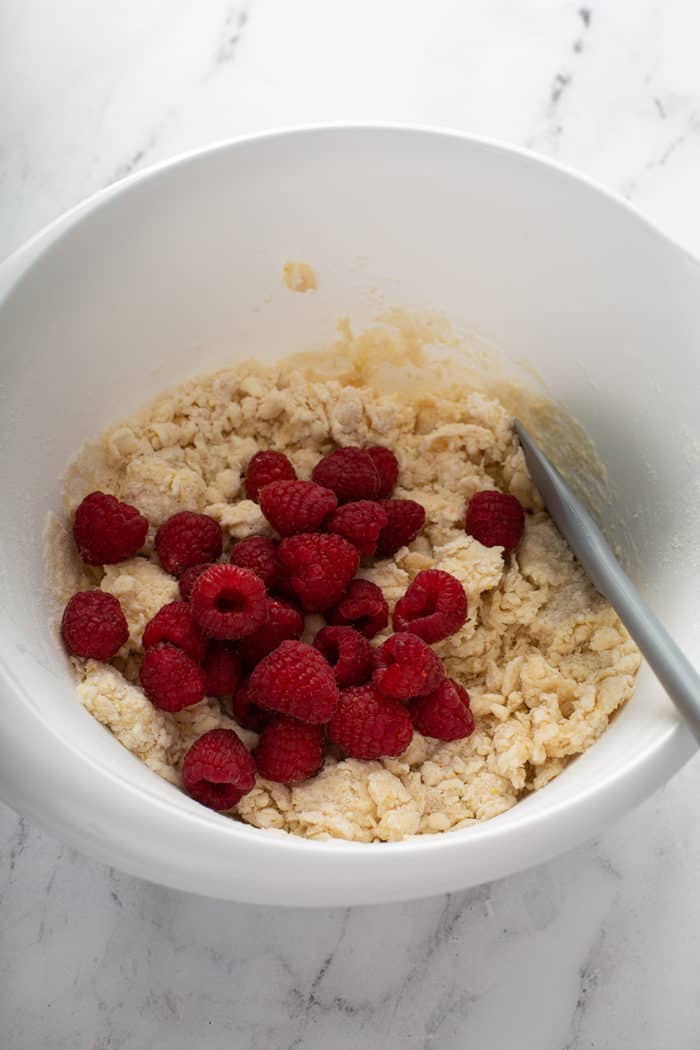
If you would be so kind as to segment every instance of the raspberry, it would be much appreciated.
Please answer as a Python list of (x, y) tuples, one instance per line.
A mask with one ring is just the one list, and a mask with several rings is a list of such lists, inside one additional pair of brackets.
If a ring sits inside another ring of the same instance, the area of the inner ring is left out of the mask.
[(112, 564), (133, 557), (144, 544), (148, 528), (148, 521), (136, 508), (100, 491), (96, 491), (85, 497), (77, 508), (74, 516), (73, 535), (83, 562), (92, 565)]
[(252, 667), (280, 645), (281, 641), (298, 639), (304, 630), (304, 619), (300, 611), (292, 605), (278, 599), (270, 598), (267, 605), (268, 611), (267, 621), (254, 633), (242, 639), (240, 643), (240, 651), (248, 667)]
[(333, 491), (341, 502), (377, 499), (381, 486), (380, 476), (371, 456), (366, 450), (355, 447), (346, 447), (337, 449), (323, 457), (312, 472), (312, 481)]
[(250, 461), (245, 478), (245, 490), (247, 498), (257, 502), (261, 488), (270, 483), (282, 480), (288, 481), (296, 479), (296, 472), (288, 458), (282, 453), (270, 450), (257, 452)]
[(467, 596), (461, 583), (453, 576), (441, 570), (426, 570), (418, 573), (401, 599), (397, 602), (393, 616), (394, 631), (409, 632), (419, 636), (426, 642), (435, 643), (457, 632), (467, 620)]
[(202, 662), (206, 648), (206, 641), (199, 626), (194, 620), (189, 606), (183, 601), (174, 601), (162, 607), (145, 627), (143, 634), (143, 647), (147, 649), (161, 642), (168, 642), (182, 650), (196, 662)]
[(413, 634), (405, 633), (395, 634), (374, 651), (374, 664), (375, 668), (372, 679), (374, 687), (382, 694), (396, 700), (405, 700), (430, 693), (437, 689), (445, 675), (439, 658), (422, 639)]
[(215, 562), (222, 553), (222, 535), (220, 525), (212, 518), (204, 514), (184, 511), (177, 513), (166, 520), (158, 529), (155, 536), (155, 545), (162, 567), (172, 575), (179, 576), (187, 569), (205, 562)]
[(250, 677), (250, 694), (252, 699), (262, 707), (311, 723), (322, 723), (330, 720), (338, 701), (338, 692), (332, 670), (318, 651), (311, 646), (299, 641), (285, 641), (257, 665)]
[(386, 499), (391, 496), (398, 479), (399, 469), (398, 461), (393, 452), (383, 446), (371, 446), (366, 450), (373, 462), (380, 478), (380, 488), (377, 495), (377, 499)]
[(265, 622), (267, 615), (267, 597), (263, 582), (251, 571), (231, 565), (215, 564), (199, 575), (192, 589), (190, 601), (193, 616), (205, 633), (214, 638), (226, 640), (236, 639), (255, 632)]
[(370, 640), (386, 627), (389, 621), (388, 605), (380, 588), (372, 582), (361, 579), (354, 579), (350, 584), (338, 603), (325, 617), (331, 625), (345, 625), (352, 626)]
[(465, 523), (465, 531), (487, 547), (501, 546), (507, 551), (513, 550), (521, 541), (524, 529), (525, 519), (524, 509), (516, 497), (496, 491), (487, 490), (476, 493), (470, 500), (467, 507)]
[(365, 500), (345, 504), (334, 512), (328, 522), (328, 531), (343, 537), (353, 544), (362, 555), (371, 555), (375, 553), (378, 538), (381, 531), (388, 523), (388, 516), (379, 504)]
[(263, 777), (269, 780), (287, 783), (300, 782), (308, 779), (317, 773), (323, 764), (324, 746), (324, 732), (321, 726), (301, 723), (277, 716), (264, 726), (254, 756), (258, 772)]
[(390, 499), (381, 501), (380, 505), (387, 515), (388, 523), (382, 530), (379, 536), (377, 546), (377, 554), (382, 557), (391, 556), (414, 539), (425, 523), (425, 509), (415, 501), (406, 499)]
[(295, 481), (273, 482), (260, 491), (260, 505), (262, 512), (273, 527), (282, 537), (316, 530), (335, 509), (337, 505), (337, 499), (331, 491), (311, 481)]
[(61, 624), (61, 634), (67, 650), (73, 655), (105, 661), (113, 657), (130, 636), (127, 622), (118, 600), (112, 595), (99, 590), (79, 592), (72, 596), (65, 608)]
[(292, 604), (296, 607), (299, 599), (292, 585), (287, 570), (280, 564), (280, 572), (269, 588), (272, 595)]
[(279, 558), (290, 579), (291, 586), (299, 598), (304, 609), (309, 612), (321, 611), (337, 604), (359, 565), (359, 554), (355, 547), (339, 536), (332, 534), (302, 534), (282, 540), (279, 550)]
[(474, 716), (470, 709), (469, 695), (465, 689), (452, 679), (445, 679), (435, 691), (424, 697), (419, 698), (411, 702), (409, 709), (414, 726), (421, 734), (445, 741), (461, 739), (470, 736), (474, 729)]
[(270, 718), (270, 713), (258, 706), (251, 698), (250, 692), (249, 679), (245, 678), (240, 684), (231, 701), (231, 709), (233, 717), (240, 726), (255, 732), (260, 733), (263, 727)]
[(277, 543), (270, 538), (257, 536), (253, 536), (236, 543), (231, 549), (229, 561), (237, 566), (248, 569), (255, 573), (268, 588), (276, 581), (282, 571), (277, 555)]
[(372, 668), (372, 649), (367, 639), (351, 627), (329, 626), (320, 630), (315, 637), (313, 645), (326, 659), (333, 669), (336, 682), (339, 688), (365, 683), (370, 676)]
[(182, 770), (184, 788), (190, 796), (203, 805), (215, 810), (222, 811), (230, 809), (246, 794), (252, 789), (255, 783), (255, 763), (236, 733), (228, 729), (214, 729), (200, 736), (185, 754)]
[(374, 760), (384, 756), (398, 756), (406, 749), (413, 735), (413, 728), (409, 714), (404, 705), (380, 695), (369, 685), (348, 688), (341, 692), (338, 707), (329, 725), (329, 736), (348, 756), (359, 759)]
[(205, 562), (200, 564), (192, 566), (184, 570), (178, 581), (180, 593), (184, 601), (189, 601), (193, 585), (195, 581), (204, 570), (217, 563), (209, 562)]
[(252, 536), (234, 544), (230, 553), (230, 563), (254, 572), (264, 583), (269, 592), (295, 602), (296, 596), (278, 556), (279, 541), (260, 536)]
[(205, 678), (205, 692), (206, 696), (222, 697), (234, 694), (237, 690), (241, 675), (241, 660), (238, 654), (228, 643), (212, 641), (209, 645), (202, 666)]
[(205, 694), (205, 680), (203, 671), (185, 652), (165, 642), (161, 642), (145, 651), (139, 671), (139, 678), (148, 699), (158, 708), (171, 712), (175, 712), (201, 701)]

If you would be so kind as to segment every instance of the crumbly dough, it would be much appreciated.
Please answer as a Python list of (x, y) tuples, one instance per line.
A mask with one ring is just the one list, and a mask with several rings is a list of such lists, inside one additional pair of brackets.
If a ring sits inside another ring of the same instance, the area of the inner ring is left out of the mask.
[[(378, 327), (354, 341), (348, 331), (323, 360), (288, 359), (268, 368), (254, 361), (184, 384), (84, 448), (69, 470), (65, 486), (66, 521), (83, 495), (98, 487), (140, 507), (152, 524), (144, 555), (102, 570), (82, 568), (65, 525), (53, 518), (48, 530), (50, 582), (61, 604), (80, 586), (98, 586), (119, 598), (129, 623), (129, 639), (111, 665), (74, 659), (79, 696), (86, 708), (151, 769), (177, 784), (183, 752), (202, 733), (217, 726), (234, 727), (249, 748), (255, 745), (256, 735), (239, 728), (213, 698), (173, 716), (152, 708), (137, 683), (143, 626), (162, 604), (177, 597), (177, 583), (160, 569), (152, 552), (153, 529), (178, 509), (200, 510), (218, 519), (229, 541), (270, 530), (255, 503), (240, 497), (246, 465), (258, 448), (286, 451), (302, 478), (308, 478), (319, 457), (337, 445), (381, 443), (395, 450), (401, 469), (397, 496), (415, 499), (427, 509), (424, 533), (393, 557), (360, 569), (360, 575), (379, 584), (392, 607), (419, 570), (435, 566), (455, 575), (468, 591), (469, 618), (461, 632), (436, 646), (448, 672), (470, 691), (477, 729), (468, 740), (444, 743), (417, 735), (401, 758), (370, 762), (329, 756), (318, 776), (297, 786), (259, 782), (230, 814), (254, 825), (318, 839), (333, 837), (362, 842), (389, 841), (465, 827), (508, 810), (526, 793), (545, 785), (604, 731), (611, 716), (632, 694), (640, 654), (611, 608), (594, 589), (543, 509), (512, 430), (512, 411), (492, 395), (451, 382), (390, 327)], [(463, 532), (464, 509), (469, 496), (486, 487), (515, 493), (528, 511), (525, 537), (518, 551), (504, 558), (500, 548), (486, 548)], [(418, 369), (419, 383), (407, 383), (404, 358)], [(307, 632), (311, 637), (322, 621), (314, 616)]]

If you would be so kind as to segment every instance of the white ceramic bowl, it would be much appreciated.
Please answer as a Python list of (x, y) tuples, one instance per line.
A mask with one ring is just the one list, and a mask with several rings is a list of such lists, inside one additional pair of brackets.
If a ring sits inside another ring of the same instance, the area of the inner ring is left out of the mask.
[[(691, 658), (699, 655), (697, 580), (699, 518), (697, 449), (700, 330), (700, 267), (620, 201), (555, 165), (503, 146), (437, 131), (388, 128), (319, 128), (273, 134), (221, 145), (174, 161), (119, 183), (68, 214), (5, 263), (0, 271), (0, 685), (3, 712), (0, 793), (8, 803), (87, 853), (154, 882), (223, 898), (275, 904), (345, 905), (410, 898), (468, 887), (541, 861), (592, 835), (661, 784), (687, 759), (694, 747), (654, 679), (643, 669), (635, 696), (599, 741), (551, 784), (493, 821), (459, 832), (387, 845), (312, 842), (258, 831), (207, 811), (150, 772), (82, 709), (49, 627), (41, 538), (48, 509), (59, 507), (60, 475), (81, 442), (181, 378), (252, 354), (265, 358), (324, 343), (343, 312), (361, 323), (373, 314), (377, 286), (389, 301), (413, 309), (433, 309), (472, 327), (503, 350), (508, 362), (525, 356), (545, 378), (551, 395), (581, 420), (594, 439), (616, 496), (606, 521), (637, 566), (636, 578)], [(287, 259), (307, 259), (317, 268), (323, 287), (317, 296), (294, 296), (281, 289), (280, 270)]]

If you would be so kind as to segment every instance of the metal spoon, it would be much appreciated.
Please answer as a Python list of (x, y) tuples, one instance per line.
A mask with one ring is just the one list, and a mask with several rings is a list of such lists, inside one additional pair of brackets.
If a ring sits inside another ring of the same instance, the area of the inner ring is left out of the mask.
[(530, 473), (549, 513), (597, 588), (615, 609), (664, 689), (684, 718), (700, 744), (700, 676), (657, 618), (645, 603), (617, 561), (602, 533), (589, 513), (520, 422), (516, 419), (515, 426)]

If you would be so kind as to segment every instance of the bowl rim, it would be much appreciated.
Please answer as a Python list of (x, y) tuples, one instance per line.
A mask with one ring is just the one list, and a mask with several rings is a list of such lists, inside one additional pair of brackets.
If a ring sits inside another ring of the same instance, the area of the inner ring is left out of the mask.
[[(38, 717), (29, 695), (4, 664), (0, 661), (0, 683), (18, 699), (64, 749), (97, 776), (132, 794), (134, 801), (147, 799), (165, 814), (177, 813), (178, 820), (192, 822), (212, 836), (234, 843), (244, 841), (252, 847), (261, 845), (317, 858), (343, 857), (351, 849), (354, 856), (381, 856), (394, 866), (429, 849), (433, 854), (458, 853), (471, 845), (480, 847), (512, 836), (516, 829), (521, 836), (538, 829), (565, 812), (574, 823), (583, 813), (591, 813), (602, 796), (608, 796), (608, 817), (594, 821), (598, 827), (620, 815), (630, 804), (652, 793), (695, 753), (691, 737), (680, 722), (670, 719), (648, 743), (600, 781), (593, 783), (572, 797), (556, 800), (532, 813), (525, 811), (516, 826), (497, 817), (465, 829), (382, 844), (349, 842), (343, 840), (317, 841), (293, 835), (261, 835), (261, 830), (195, 806), (188, 812), (179, 801), (159, 797), (111, 770), (104, 770), (91, 756)], [(330, 122), (286, 126), (220, 140), (153, 164), (93, 193), (41, 229), (0, 262), (0, 308), (53, 244), (94, 213), (144, 181), (157, 179), (161, 173), (196, 163), (210, 156), (272, 140), (346, 134), (414, 136), (458, 140), (470, 146), (501, 153), (532, 167), (556, 173), (625, 213), (667, 247), (678, 253), (694, 266), (700, 266), (700, 261), (645, 217), (629, 201), (565, 164), (492, 137), (473, 135), (450, 128), (407, 123), (362, 122), (358, 123)], [(174, 876), (157, 877), (165, 884), (182, 885)], [(556, 845), (550, 852), (540, 849), (541, 860), (558, 852)], [(510, 863), (507, 870), (516, 871), (519, 865)], [(421, 894), (412, 891), (403, 897), (415, 897)], [(609, 804), (618, 795), (618, 805)]]
[[(700, 258), (673, 238), (629, 200), (593, 177), (577, 170), (574, 166), (498, 137), (475, 134), (446, 125), (383, 121), (349, 122), (337, 121), (275, 125), (259, 131), (221, 138), (189, 150), (183, 150), (128, 174), (89, 194), (54, 218), (0, 259), (0, 277), (3, 269), (34, 247), (48, 248), (47, 237), (63, 235), (76, 222), (113, 197), (119, 195), (139, 182), (149, 180), (167, 169), (173, 169), (226, 150), (270, 140), (328, 133), (399, 133), (457, 140), (516, 157), (536, 167), (542, 167), (555, 171), (622, 209), (669, 247), (685, 256), (691, 264), (700, 266)], [(1, 304), (7, 293), (2, 293)]]

